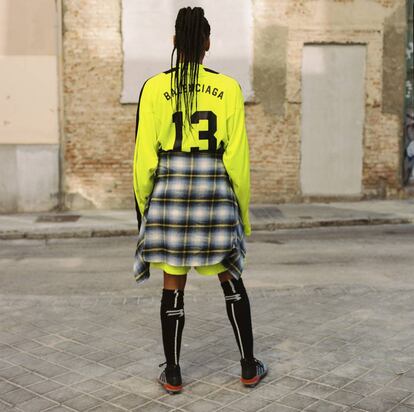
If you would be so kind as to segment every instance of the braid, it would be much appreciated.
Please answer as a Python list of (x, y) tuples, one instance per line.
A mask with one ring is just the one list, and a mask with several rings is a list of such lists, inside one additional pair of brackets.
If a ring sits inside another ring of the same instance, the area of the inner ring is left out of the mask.
[[(173, 59), (174, 51), (177, 50), (177, 56), (175, 66), (175, 70), (171, 71), (175, 74), (174, 78), (176, 94), (176, 103), (175, 112), (180, 111), (181, 105), (181, 96), (183, 96), (187, 122), (192, 130), (191, 117), (193, 110), (193, 101), (195, 93), (196, 107), (197, 110), (197, 101), (196, 84), (198, 79), (200, 58), (204, 51), (204, 43), (210, 34), (210, 26), (207, 20), (204, 16), (204, 10), (200, 7), (187, 7), (179, 9), (175, 24), (175, 36), (176, 42), (171, 57), (171, 70), (173, 67)], [(171, 76), (170, 88), (173, 89), (173, 76)]]

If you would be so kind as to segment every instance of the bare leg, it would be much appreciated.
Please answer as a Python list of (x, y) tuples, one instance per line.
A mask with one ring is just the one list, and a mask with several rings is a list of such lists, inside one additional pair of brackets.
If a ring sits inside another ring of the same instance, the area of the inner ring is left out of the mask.
[(218, 279), (219, 277), (220, 282), (224, 282), (226, 281), (234, 278), (230, 273), (229, 271), (225, 271), (218, 274)]
[(187, 277), (186, 273), (185, 275), (171, 275), (164, 271), (164, 289), (175, 290), (175, 289), (184, 290), (186, 283)]

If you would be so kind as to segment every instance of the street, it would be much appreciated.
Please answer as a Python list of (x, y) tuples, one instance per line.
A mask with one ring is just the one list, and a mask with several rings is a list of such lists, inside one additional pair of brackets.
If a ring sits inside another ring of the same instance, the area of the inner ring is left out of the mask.
[(150, 280), (140, 286), (136, 286), (132, 271), (135, 237), (0, 241), (0, 411), (171, 411), (312, 411), (384, 411), (405, 412), (414, 411), (414, 225), (355, 226), (254, 232), (247, 240), (247, 264), (243, 275), (251, 303), (255, 342), (255, 355), (269, 364), (268, 376), (254, 389), (244, 388), (239, 381), (239, 354), (231, 327), (226, 315), (224, 299), (216, 276), (204, 278), (193, 269), (189, 272), (185, 294), (185, 323), (180, 361), (185, 386), (182, 394), (171, 396), (165, 394), (156, 379), (161, 370), (157, 365), (164, 361), (159, 318), (162, 272), (153, 269)]

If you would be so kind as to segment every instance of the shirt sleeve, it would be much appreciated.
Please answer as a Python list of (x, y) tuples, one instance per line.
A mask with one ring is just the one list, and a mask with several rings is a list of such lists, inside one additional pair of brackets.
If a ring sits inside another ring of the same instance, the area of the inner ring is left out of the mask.
[(244, 98), (240, 84), (238, 84), (235, 99), (235, 110), (227, 119), (228, 141), (223, 157), (223, 162), (231, 181), (240, 209), (245, 235), (250, 237), (251, 233), (251, 227), (249, 214), (250, 192), (250, 161), (249, 146), (245, 124)]
[(133, 166), (133, 182), (135, 197), (141, 216), (144, 214), (146, 204), (154, 186), (155, 174), (158, 164), (158, 143), (150, 89), (148, 86), (147, 80), (142, 87), (138, 103), (136, 123), (135, 148)]

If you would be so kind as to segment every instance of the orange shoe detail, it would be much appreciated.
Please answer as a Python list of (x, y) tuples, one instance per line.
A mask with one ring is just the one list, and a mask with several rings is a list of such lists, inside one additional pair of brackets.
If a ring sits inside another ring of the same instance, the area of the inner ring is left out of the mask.
[(165, 390), (169, 391), (170, 392), (180, 392), (182, 389), (182, 385), (176, 386), (171, 385), (167, 383), (162, 383), (164, 382), (158, 381), (161, 383)]
[(250, 379), (245, 379), (241, 377), (240, 380), (244, 385), (254, 385), (258, 383), (260, 381), (261, 377), (258, 375), (256, 375), (256, 376)]

